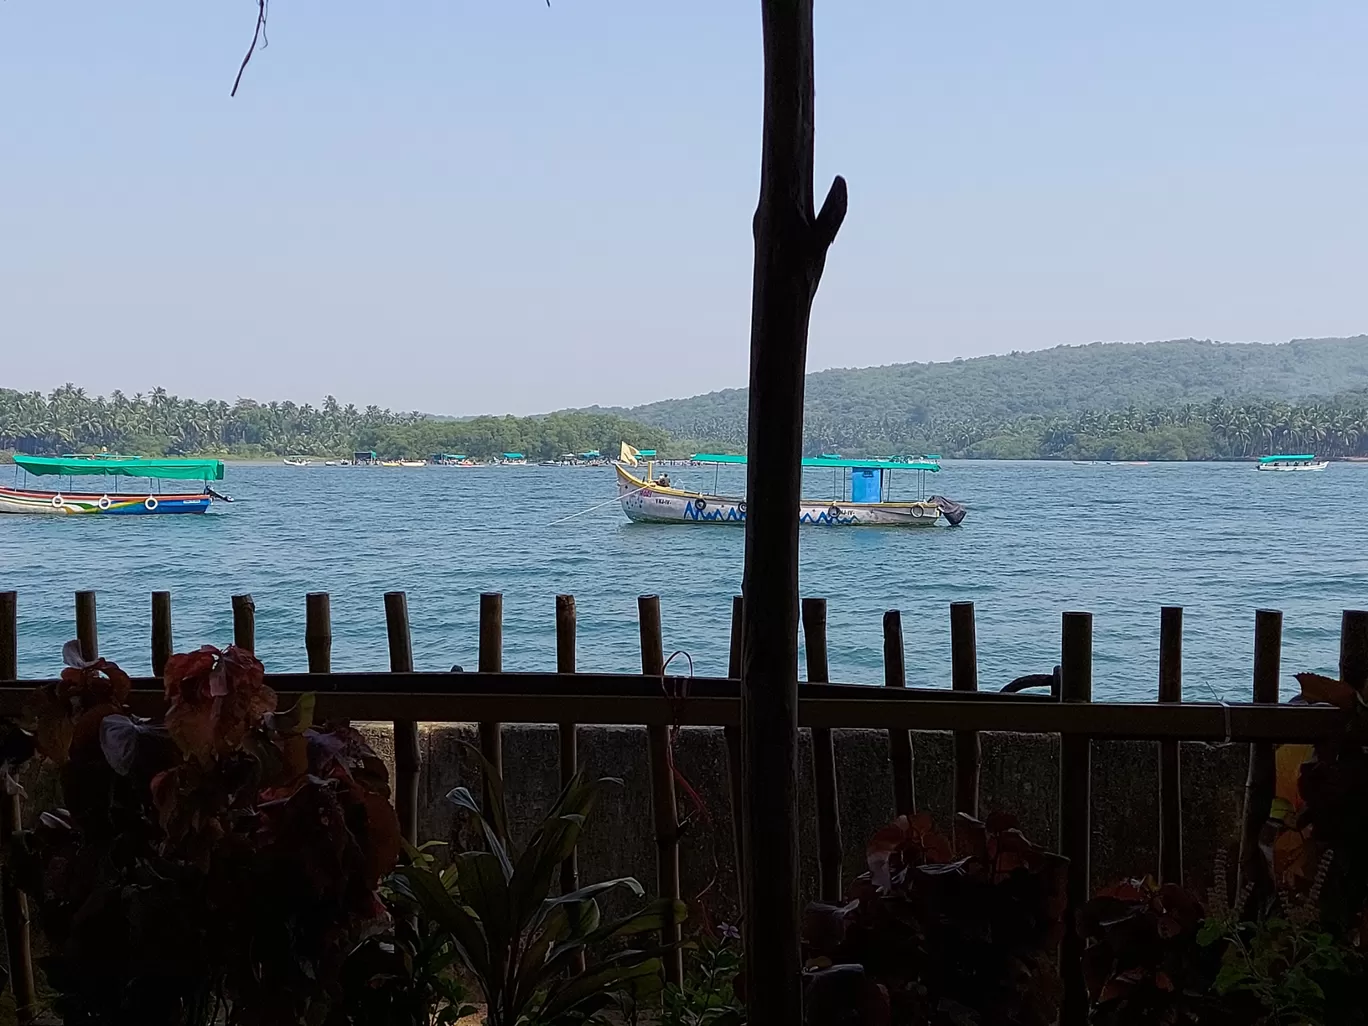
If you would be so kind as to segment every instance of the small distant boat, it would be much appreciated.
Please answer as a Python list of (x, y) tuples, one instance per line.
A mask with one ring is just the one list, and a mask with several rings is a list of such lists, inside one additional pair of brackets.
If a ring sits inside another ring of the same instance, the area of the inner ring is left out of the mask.
[[(59, 457), (39, 457), (15, 454), (15, 466), (31, 476), (92, 477), (114, 477), (143, 478), (148, 480), (149, 491), (102, 493), (75, 490), (47, 491), (0, 487), (0, 513), (26, 513), (66, 515), (137, 515), (196, 514), (208, 511), (214, 499), (233, 501), (211, 489), (208, 482), (222, 480), (224, 476), (224, 463), (218, 460), (174, 459), (152, 459), (104, 454), (70, 454)], [(204, 481), (204, 489), (198, 493), (162, 493), (151, 490), (151, 481), (164, 479)]]
[[(887, 526), (932, 527), (942, 520), (956, 527), (968, 512), (958, 503), (937, 494), (910, 501), (888, 501), (894, 471), (910, 471), (919, 474), (919, 493), (925, 495), (925, 474), (940, 472), (939, 456), (878, 459), (847, 459), (831, 456), (802, 459), (803, 468), (832, 470), (837, 476), (836, 496), (827, 500), (800, 499), (799, 523), (835, 526)], [(659, 523), (745, 523), (746, 499), (673, 488), (667, 476), (654, 479), (654, 460), (648, 460), (644, 479), (629, 469), (638, 467), (643, 454), (624, 444), (622, 458), (614, 464), (618, 479), (619, 500), (624, 513), (631, 521)], [(745, 465), (746, 456), (699, 454), (692, 456), (691, 464), (717, 467)]]
[(310, 458), (302, 456), (288, 456), (283, 459), (283, 463), (288, 466), (295, 467), (306, 467), (312, 465), (313, 461)]
[(1297, 455), (1271, 455), (1260, 458), (1256, 468), (1260, 471), (1324, 471), (1329, 464), (1329, 460), (1318, 460), (1314, 454), (1301, 454)]
[(350, 462), (344, 459), (337, 460), (328, 460), (323, 464), (328, 467), (334, 467), (349, 466)]
[(509, 466), (513, 465), (524, 466), (528, 465), (527, 457), (522, 453), (518, 452), (506, 452), (501, 454), (501, 458), (497, 462), (498, 465), (502, 465)]

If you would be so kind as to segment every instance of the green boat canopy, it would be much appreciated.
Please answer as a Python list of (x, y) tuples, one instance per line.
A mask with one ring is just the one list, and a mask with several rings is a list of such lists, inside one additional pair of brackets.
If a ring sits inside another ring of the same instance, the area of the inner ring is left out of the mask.
[(1261, 457), (1259, 463), (1264, 463), (1288, 461), (1296, 461), (1305, 462), (1314, 461), (1316, 458), (1314, 454), (1291, 454), (1289, 455), (1272, 455)]
[(224, 463), (218, 460), (192, 459), (157, 459), (98, 454), (90, 455), (65, 455), (61, 457), (40, 457), (16, 454), (13, 461), (28, 473), (36, 476), (59, 475), (90, 475), (166, 479), (222, 480), (224, 476)]
[[(914, 458), (848, 459), (835, 456), (822, 456), (805, 458), (801, 460), (803, 468), (901, 470), (940, 472), (940, 464), (931, 457)], [(748, 461), (744, 455), (709, 454), (694, 454), (691, 458), (692, 462), (706, 464), (743, 465)]]

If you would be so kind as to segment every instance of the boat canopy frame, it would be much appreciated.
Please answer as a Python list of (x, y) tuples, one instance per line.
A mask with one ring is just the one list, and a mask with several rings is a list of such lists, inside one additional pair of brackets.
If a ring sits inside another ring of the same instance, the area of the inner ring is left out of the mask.
[(224, 463), (220, 460), (129, 457), (110, 454), (69, 454), (58, 457), (45, 457), (15, 454), (13, 458), (16, 465), (32, 476), (106, 476), (157, 479), (216, 481), (225, 479)]
[[(805, 469), (829, 469), (833, 471), (833, 501), (850, 502), (853, 486), (851, 479), (854, 470), (880, 470), (879, 502), (890, 502), (892, 493), (892, 471), (899, 470), (918, 472), (918, 501), (926, 501), (925, 473), (938, 473), (941, 469), (938, 455), (924, 455), (916, 457), (846, 458), (833, 454), (823, 454), (817, 457), (804, 457), (800, 465)], [(691, 463), (715, 467), (714, 492), (718, 488), (717, 471), (723, 466), (744, 466), (747, 461), (746, 455), (698, 453), (690, 457)]]

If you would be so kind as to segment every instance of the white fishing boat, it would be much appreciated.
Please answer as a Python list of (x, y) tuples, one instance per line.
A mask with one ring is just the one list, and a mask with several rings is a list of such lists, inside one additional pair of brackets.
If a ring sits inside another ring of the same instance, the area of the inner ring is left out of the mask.
[(283, 463), (288, 466), (295, 467), (306, 467), (311, 466), (313, 462), (310, 458), (303, 456), (288, 456), (283, 459)]
[[(826, 455), (802, 460), (803, 468), (833, 471), (832, 498), (800, 500), (799, 523), (835, 526), (885, 526), (930, 527), (942, 522), (956, 527), (967, 513), (962, 505), (939, 495), (925, 496), (925, 475), (941, 471), (937, 456), (896, 459), (849, 459)], [(741, 497), (703, 492), (675, 488), (664, 473), (657, 479), (653, 459), (646, 462), (642, 477), (640, 453), (624, 443), (620, 460), (615, 463), (620, 505), (631, 521), (657, 523), (745, 523), (747, 502)], [(895, 501), (891, 499), (894, 472), (917, 473), (917, 499)], [(690, 464), (716, 467), (745, 465), (745, 456), (697, 453)]]
[(1318, 460), (1314, 454), (1301, 454), (1297, 455), (1271, 455), (1260, 458), (1256, 468), (1260, 471), (1324, 471), (1329, 465), (1329, 460)]

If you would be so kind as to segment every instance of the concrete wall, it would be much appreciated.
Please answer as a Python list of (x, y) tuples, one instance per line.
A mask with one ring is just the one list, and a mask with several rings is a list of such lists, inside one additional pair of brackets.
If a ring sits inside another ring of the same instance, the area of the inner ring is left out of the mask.
[[(625, 786), (606, 795), (591, 822), (579, 854), (582, 882), (632, 874), (653, 892), (656, 868), (645, 729), (624, 727), (580, 728), (580, 764), (597, 774), (622, 778)], [(1092, 878), (1095, 886), (1123, 876), (1157, 872), (1157, 743), (1096, 741), (1093, 746)], [(677, 739), (676, 763), (701, 798), (701, 810), (680, 792), (680, 816), (689, 822), (680, 847), (684, 894), (690, 901), (702, 893), (710, 915), (724, 921), (736, 915), (735, 870), (725, 745), (720, 728), (684, 728)], [(1019, 818), (1028, 837), (1040, 843), (1057, 846), (1058, 740), (1049, 736), (985, 733), (982, 739), (981, 811), (1009, 811)], [(1209, 874), (1218, 848), (1237, 842), (1248, 745), (1183, 744), (1184, 852), (1187, 873)], [(863, 870), (864, 841), (892, 816), (892, 786), (885, 733), (873, 729), (834, 732), (846, 879)], [(444, 794), (462, 783), (479, 795), (478, 760), (461, 742), (478, 743), (474, 725), (432, 725), (421, 729), (420, 830), (422, 838), (465, 844), (463, 825)], [(555, 726), (506, 726), (503, 731), (506, 788), (515, 837), (524, 837), (547, 811), (558, 793), (557, 738)], [(950, 734), (914, 733), (918, 806), (949, 828), (952, 764)], [(809, 740), (804, 732), (800, 754), (800, 855), (806, 897), (815, 889), (815, 824)], [(371, 726), (373, 741), (388, 756), (391, 746), (386, 725)]]

